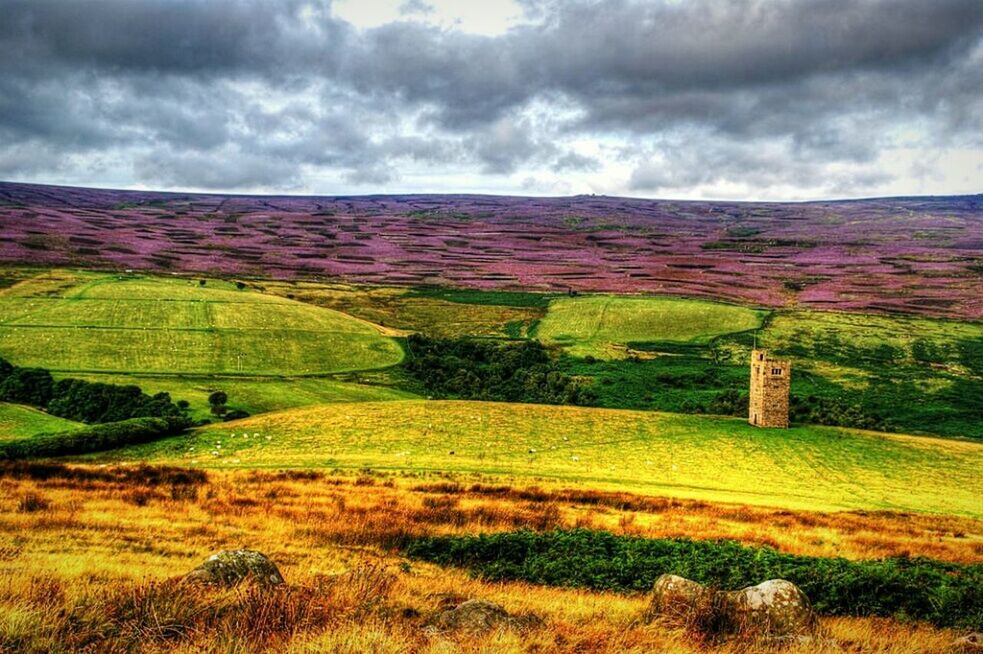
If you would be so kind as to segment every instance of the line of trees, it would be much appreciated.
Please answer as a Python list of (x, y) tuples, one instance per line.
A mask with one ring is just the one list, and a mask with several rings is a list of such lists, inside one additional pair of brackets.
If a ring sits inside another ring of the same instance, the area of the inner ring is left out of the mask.
[(75, 431), (51, 434), (42, 434), (31, 438), (8, 441), (0, 441), (0, 460), (19, 460), (31, 458), (52, 457), (75, 455), (108, 450), (149, 442), (168, 436), (179, 434), (189, 426), (190, 422), (187, 418), (176, 417), (156, 418), (144, 417), (109, 423), (90, 425)]
[(443, 398), (536, 403), (590, 405), (597, 399), (589, 382), (562, 372), (548, 350), (539, 341), (508, 342), (478, 339), (440, 339), (414, 334), (407, 338), (408, 359), (405, 365), (407, 372), (433, 396)]
[(184, 419), (189, 426), (191, 422), (187, 415), (188, 403), (184, 401), (174, 402), (166, 391), (149, 396), (136, 385), (119, 385), (93, 382), (77, 379), (55, 380), (47, 369), (18, 367), (0, 358), (0, 401), (24, 404), (45, 410), (52, 415), (85, 423), (105, 423), (122, 421), (137, 418), (166, 418), (178, 421)]

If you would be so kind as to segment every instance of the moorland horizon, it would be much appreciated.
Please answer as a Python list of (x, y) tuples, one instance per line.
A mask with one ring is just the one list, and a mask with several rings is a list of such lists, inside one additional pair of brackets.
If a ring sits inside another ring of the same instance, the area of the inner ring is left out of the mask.
[(952, 198), (983, 198), (983, 191), (964, 193), (927, 193), (891, 195), (833, 195), (804, 199), (737, 198), (715, 197), (677, 197), (670, 194), (658, 195), (641, 195), (597, 193), (549, 194), (533, 194), (479, 191), (405, 191), (350, 193), (267, 191), (246, 192), (231, 190), (205, 190), (190, 188), (129, 187), (97, 184), (58, 183), (0, 179), (0, 185), (15, 185), (126, 193), (143, 193), (167, 195), (190, 195), (240, 197), (318, 198), (425, 197), (480, 197), (530, 199), (556, 199), (601, 198), (638, 201), (733, 204), (788, 204), (795, 205), (825, 203), (841, 203), (880, 200), (906, 200)]

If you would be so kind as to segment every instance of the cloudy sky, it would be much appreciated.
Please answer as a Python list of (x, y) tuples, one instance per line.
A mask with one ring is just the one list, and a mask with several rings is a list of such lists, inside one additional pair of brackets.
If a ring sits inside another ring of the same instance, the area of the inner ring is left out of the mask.
[(416, 192), (476, 192), (545, 195), (592, 193), (654, 197), (770, 200), (983, 192), (983, 0), (324, 0), (0, 0), (0, 179), (106, 187), (332, 194)]

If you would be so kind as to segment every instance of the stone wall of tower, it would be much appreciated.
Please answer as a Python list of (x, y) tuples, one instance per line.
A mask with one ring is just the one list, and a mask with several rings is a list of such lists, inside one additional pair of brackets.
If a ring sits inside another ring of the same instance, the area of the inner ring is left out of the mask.
[(751, 363), (749, 417), (749, 423), (756, 426), (785, 428), (789, 427), (789, 400), (791, 365), (789, 360), (770, 359), (767, 350), (752, 350)]

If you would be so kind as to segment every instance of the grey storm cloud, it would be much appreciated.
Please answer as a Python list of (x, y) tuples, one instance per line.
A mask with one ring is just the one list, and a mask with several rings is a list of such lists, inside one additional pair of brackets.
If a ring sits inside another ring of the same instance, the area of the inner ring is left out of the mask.
[[(933, 147), (980, 147), (983, 131), (983, 3), (977, 0), (693, 0), (689, 2), (612, 0), (523, 0), (528, 20), (497, 36), (478, 35), (406, 19), (362, 30), (334, 15), (330, 2), (231, 0), (0, 0), (0, 173), (32, 175), (48, 156), (27, 157), (18, 171), (18, 154), (32, 150), (74, 157), (115, 151), (141, 182), (216, 188), (293, 187), (305, 167), (323, 167), (351, 184), (384, 184), (398, 178), (401, 165), (452, 167), (482, 175), (508, 175), (533, 165), (559, 173), (589, 173), (602, 167), (598, 159), (566, 148), (564, 139), (622, 139), (635, 172), (625, 182), (627, 188), (664, 190), (717, 180), (795, 184), (823, 172), (816, 167), (829, 162), (870, 163), (891, 142), (893, 129), (910, 121), (925, 125)], [(405, 18), (434, 12), (428, 3), (412, 0), (399, 8)], [(542, 107), (555, 107), (558, 118), (544, 119)], [(884, 174), (857, 178), (872, 184)]]

